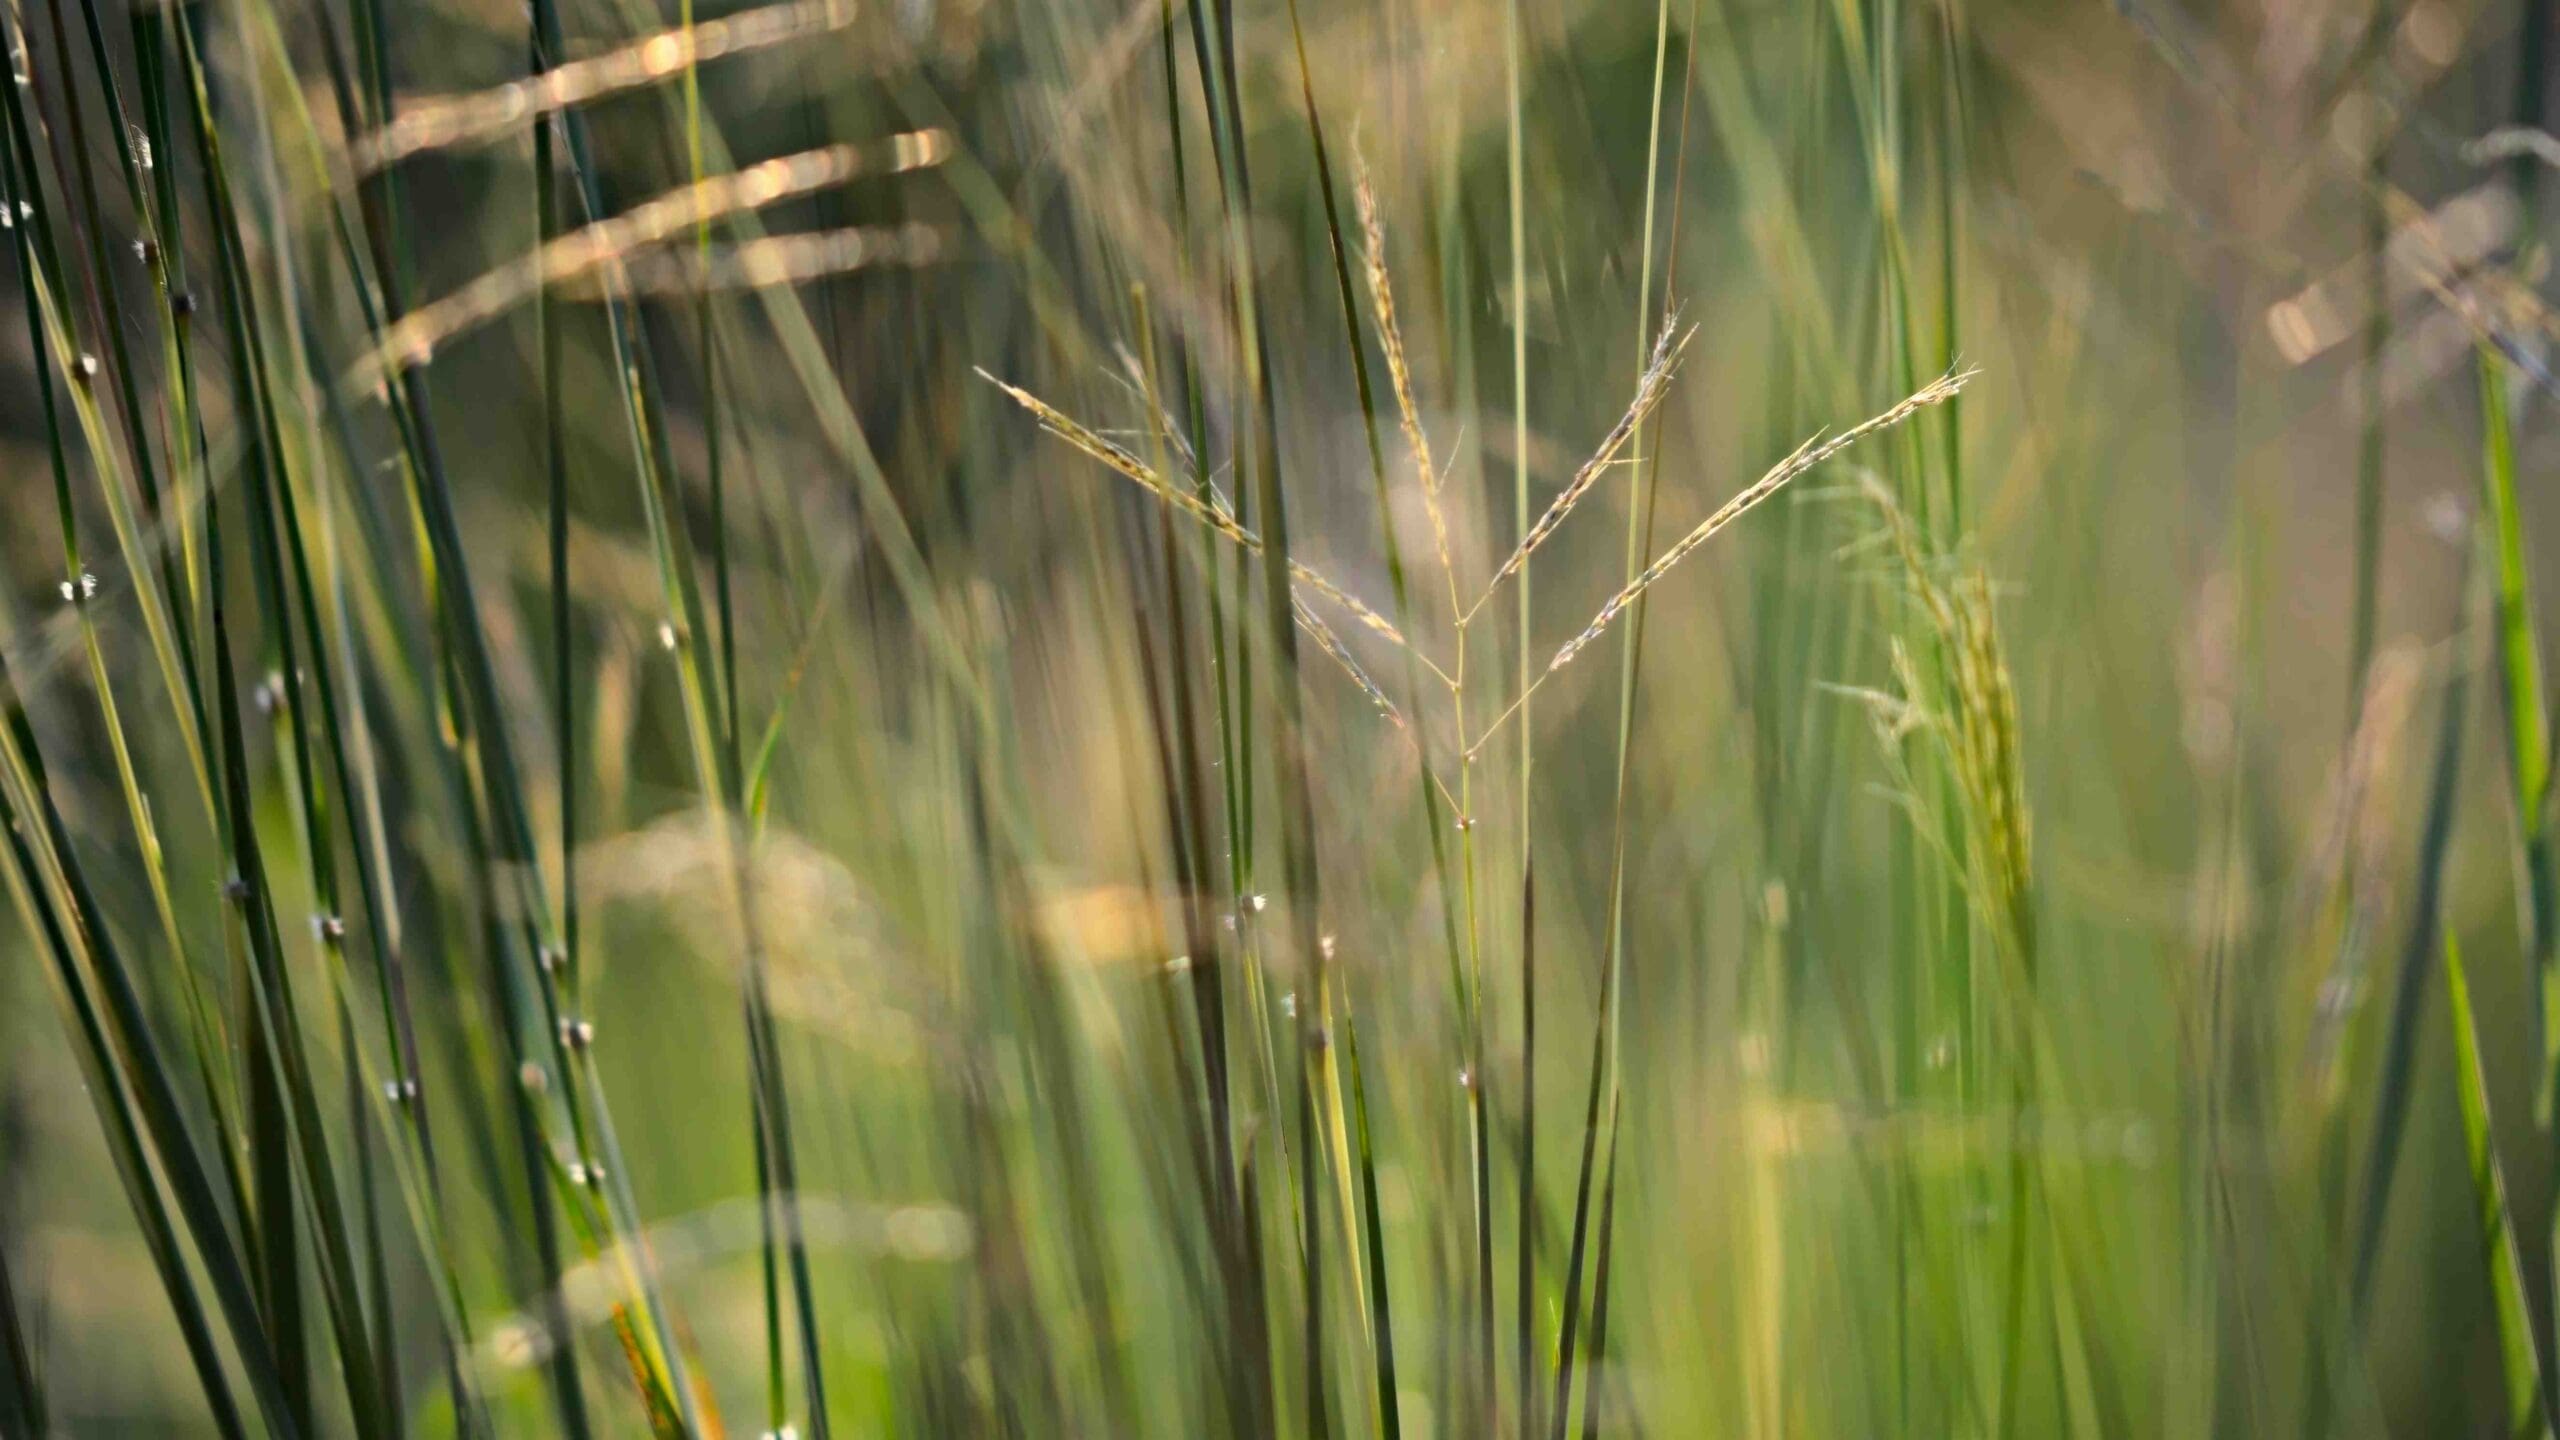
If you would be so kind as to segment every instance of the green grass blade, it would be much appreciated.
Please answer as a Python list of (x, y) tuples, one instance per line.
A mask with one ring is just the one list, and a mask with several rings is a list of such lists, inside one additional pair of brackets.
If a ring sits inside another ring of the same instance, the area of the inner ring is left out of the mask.
[(2481, 1248), (2490, 1273), (2506, 1388), (2506, 1434), (2517, 1437), (2553, 1433), (2546, 1400), (2550, 1388), (2542, 1374), (2518, 1238), (2511, 1221), (2504, 1170), (2498, 1158), (2476, 1022), (2458, 944), (2450, 931), (2446, 932), (2443, 951), (2455, 1046), (2455, 1065), (2464, 1138), (2481, 1231)]
[(2483, 345), (2478, 354), (2483, 498), (2495, 566), (2496, 648), (2507, 743), (2509, 792), (2526, 895), (2523, 939), (2540, 992), (2537, 1033), (2541, 1042), (2544, 1072), (2536, 1114), (2549, 1114), (2554, 1084), (2560, 1082), (2560, 963), (2555, 963), (2555, 925), (2560, 925), (2560, 872), (2555, 872), (2549, 806), (2553, 742), (2520, 510), (2513, 433), (2508, 419), (2504, 369), (2493, 350)]

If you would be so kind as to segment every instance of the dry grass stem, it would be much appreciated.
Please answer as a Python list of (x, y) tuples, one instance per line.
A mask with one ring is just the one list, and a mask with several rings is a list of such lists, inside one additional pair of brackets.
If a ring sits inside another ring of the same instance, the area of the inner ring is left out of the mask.
[[(493, 318), (541, 290), (619, 266), (634, 253), (731, 214), (755, 210), (837, 185), (861, 173), (904, 173), (940, 164), (951, 152), (951, 138), (936, 129), (895, 134), (882, 142), (832, 145), (758, 163), (733, 173), (712, 177), (649, 200), (621, 215), (588, 225), (552, 241), (526, 259), (495, 269), (404, 317), (350, 371), (346, 382), (359, 393), (371, 391), (390, 375), (427, 361), (442, 343)], [(618, 287), (620, 275), (607, 276)]]
[(602, 55), (565, 64), (538, 75), (468, 94), (432, 97), (414, 104), (383, 128), (354, 140), (349, 156), (358, 174), (373, 172), (424, 152), (519, 134), (529, 121), (622, 92), (670, 81), (702, 62), (777, 46), (839, 29), (851, 22), (855, 7), (840, 0), (795, 0), (685, 27), (669, 28)]

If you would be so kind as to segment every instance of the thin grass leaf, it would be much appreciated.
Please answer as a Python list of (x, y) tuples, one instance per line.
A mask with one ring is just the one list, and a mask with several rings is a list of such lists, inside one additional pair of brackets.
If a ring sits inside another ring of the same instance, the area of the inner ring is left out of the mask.
[(2469, 1171), (2477, 1207), (2483, 1257), (2489, 1271), (2506, 1386), (2506, 1433), (2512, 1437), (2553, 1434), (2546, 1397), (2550, 1388), (2542, 1372), (2518, 1239), (2511, 1221), (2504, 1171), (2498, 1157), (2476, 1022), (2458, 944), (2450, 930), (2444, 936), (2444, 959), (2454, 1036), (2457, 1086)]
[(2522, 938), (2541, 997), (2535, 1032), (2544, 1058), (2535, 1113), (2549, 1115), (2555, 1083), (2560, 1083), (2560, 917), (2560, 871), (2555, 871), (2550, 809), (2553, 738), (2519, 507), (2513, 435), (2507, 413), (2505, 372), (2493, 353), (2484, 348), (2478, 353), (2483, 501), (2495, 565), (2496, 649), (2504, 708), (2509, 793), (2525, 895)]

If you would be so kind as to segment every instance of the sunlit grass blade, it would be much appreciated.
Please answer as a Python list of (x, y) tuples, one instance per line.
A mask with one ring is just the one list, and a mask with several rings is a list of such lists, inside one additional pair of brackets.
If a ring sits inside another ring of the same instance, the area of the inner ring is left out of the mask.
[(2514, 438), (2508, 416), (2505, 368), (2485, 346), (2478, 355), (2483, 501), (2494, 562), (2496, 646), (2507, 753), (2506, 768), (2524, 897), (2522, 938), (2540, 996), (2535, 1033), (2542, 1050), (2542, 1078), (2536, 1101), (2536, 1115), (2549, 1114), (2555, 1081), (2560, 1081), (2560, 962), (2555, 962), (2555, 926), (2560, 926), (2560, 872), (2555, 872), (2549, 803), (2554, 747), (2518, 496)]
[(2481, 1250), (2489, 1271), (2506, 1386), (2506, 1435), (2552, 1434), (2546, 1399), (2549, 1389), (2543, 1375), (2517, 1235), (2511, 1220), (2504, 1169), (2499, 1161), (2475, 1016), (2458, 945), (2449, 931), (2444, 938), (2444, 959), (2454, 1035), (2456, 1078), (2470, 1176), (2479, 1214)]
[(50, 974), (74, 1024), (76, 1046), (117, 1156), (120, 1176), (155, 1252), (155, 1263), (218, 1421), (227, 1433), (240, 1433), (221, 1366), (198, 1318), (197, 1303), (153, 1174), (157, 1170), (197, 1255), (262, 1418), (280, 1435), (300, 1434), (260, 1313), (244, 1245), (222, 1212), (183, 1117), (178, 1089), (152, 1044), (138, 993), (104, 926), (102, 914), (72, 851), (16, 681), (0, 667), (0, 699), (8, 729), (0, 744), (0, 773), (11, 814), (12, 890), (55, 962)]
[(1955, 370), (1881, 413), (1831, 438), (1811, 440), (1728, 501), (1642, 571), (1604, 605), (1585, 629), (1557, 651), (1546, 668), (1551, 672), (1562, 667), (1591, 642), (1641, 594), (1699, 546), (1795, 478), (1815, 468), (1866, 436), (1896, 425), (1918, 411), (1956, 396), (1975, 372)]
[(1535, 523), (1530, 526), (1466, 613), (1471, 617), (1482, 609), (1505, 581), (1520, 573), (1536, 550), (1548, 540), (1587, 493), (1630, 446), (1665, 395), (1696, 329), (1680, 330), (1676, 316), (1666, 319), (1638, 378), (1635, 396), (1625, 411)]
[[(191, 1367), (201, 1386), (211, 1424), (227, 1440), (239, 1440), (246, 1432), (166, 1204), (150, 1174), (134, 1104), (116, 1078), (108, 1058), (112, 1051), (95, 1006), (77, 978), (78, 965), (42, 882), (31, 847), (13, 827), (10, 837), (12, 865), (7, 874), (12, 897), (30, 931), (38, 931), (53, 967), (47, 974), (56, 996), (75, 1023), (79, 1064), (106, 1134), (113, 1161), (159, 1281), (171, 1305)], [(46, 1434), (42, 1385), (12, 1293), (0, 1296), (12, 1309), (0, 1322), (6, 1333), (9, 1404), (27, 1435)], [(272, 1422), (284, 1416), (281, 1386), (270, 1376), (263, 1386), (251, 1380)], [(238, 1313), (226, 1314), (227, 1322), (238, 1324)], [(13, 814), (20, 797), (11, 793)]]

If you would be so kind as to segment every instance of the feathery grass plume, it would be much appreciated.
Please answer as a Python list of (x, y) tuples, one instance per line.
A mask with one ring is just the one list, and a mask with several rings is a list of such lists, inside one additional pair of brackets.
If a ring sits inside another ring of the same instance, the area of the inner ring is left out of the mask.
[(1400, 730), (1406, 728), (1405, 718), (1389, 698), (1352, 657), (1330, 626), (1307, 605), (1303, 598), (1292, 595), (1291, 602), (1299, 627), (1315, 641), (1319, 649), (1336, 663), (1385, 718)]
[[(1037, 397), (980, 369), (976, 372), (1033, 415), (1049, 433), (1132, 481), (1170, 508), (1249, 552), (1260, 553), (1262, 539), (1237, 521), (1226, 501), (1213, 486), (1203, 484), (1196, 493), (1167, 483), (1157, 469), (1107, 437), (1097, 433)], [(1446, 786), (1420, 748), (1419, 737), (1400, 709), (1358, 662), (1336, 633), (1293, 589), (1288, 602), (1298, 629), (1306, 633), (1412, 747), (1428, 783), (1446, 795)], [(1439, 676), (1440, 668), (1408, 643), (1392, 623), (1307, 566), (1292, 559), (1289, 569), (1297, 585), (1335, 604)]]
[(619, 264), (634, 253), (692, 231), (713, 220), (812, 194), (864, 174), (900, 174), (941, 164), (952, 154), (952, 140), (943, 130), (929, 129), (899, 133), (877, 142), (835, 144), (761, 162), (744, 169), (699, 180), (550, 241), (528, 258), (497, 268), (402, 317), (385, 331), (378, 345), (352, 366), (344, 383), (360, 394), (375, 390), (385, 378), (424, 363), (446, 341), (497, 316), (535, 292)]
[(349, 148), (351, 164), (362, 175), (428, 151), (501, 138), (552, 113), (689, 74), (702, 62), (805, 40), (850, 25), (857, 7), (843, 0), (789, 0), (718, 19), (674, 27), (632, 42), (606, 54), (563, 64), (520, 80), (470, 94), (421, 98), (379, 130), (357, 138)]
[[(1619, 1138), (1615, 1121), (1624, 1088), (1621, 1027), (1627, 940), (1629, 781), (1639, 730), (1637, 705), (1643, 666), (1643, 611), (1639, 605), (1631, 634), (1621, 649), (1611, 802), (1608, 893), (1599, 998), (1591, 1034), (1589, 1099), (1574, 1188), (1574, 1205), (1555, 1364), (1555, 1399), (1550, 1440), (1564, 1440), (1577, 1368), (1586, 1373), (1586, 1429), (1596, 1428), (1609, 1274), (1606, 1219), (1595, 1273), (1590, 1277), (1592, 1308), (1587, 1354), (1577, 1354), (1574, 1336), (1583, 1323), (1584, 1249), (1588, 1237), (1600, 1118), (1597, 1098), (1607, 1088), (1610, 1163), (1614, 1165)], [(1639, 338), (1653, 321), (1656, 222), (1672, 4), (1657, 0), (1647, 132), (1636, 327)], [(1631, 581), (1652, 545), (1660, 495), (1658, 454), (1647, 455), (1648, 426), (1640, 419), (1628, 442), (1630, 473), (1621, 577)], [(1525, 695), (1532, 685), (1528, 580), (1520, 582), (1518, 665), (1524, 712), (1519, 739), (1521, 791), (1529, 792), (1533, 747)], [(1675, 159), (1671, 234), (1662, 253), (1666, 299), (1659, 324), (1666, 331), (1676, 323), (1677, 305), (1668, 299), (1677, 268), (1679, 196), (1684, 192), (1685, 166)], [(1524, 1265), (1520, 1327), (1523, 1368), (1521, 1407), (1533, 1430), (1539, 1402), (1526, 1354), (1530, 1347), (1529, 1289)], [(1515, 388), (1525, 389), (1524, 347), (1515, 335)], [(1682, 119), (1684, 157), (1691, 76), (1684, 65)], [(1653, 369), (1653, 356), (1639, 351), (1639, 376)], [(1535, 1112), (1524, 1106), (1524, 1130)], [(1691, 5), (1689, 29), (1695, 32), (1695, 5)], [(1658, 419), (1649, 433), (1658, 439)]]
[(2020, 752), (2018, 715), (2013, 681), (2001, 646), (1991, 583), (1986, 574), (1974, 569), (1948, 583), (1937, 579), (1912, 521), (1879, 478), (1862, 474), (1859, 486), (1882, 516), (1911, 592), (1946, 651), (1946, 691), (1930, 704), (1931, 690), (1919, 684), (1909, 655), (1897, 649), (1896, 665), (1909, 709), (1902, 712), (1946, 746), (1960, 790), (1980, 890), (1976, 901), (1997, 903), (1985, 916), (2032, 979), (2034, 956), (2031, 841)]
[(1961, 369), (1947, 373), (1889, 409), (1828, 440), (1813, 437), (1722, 506), (1636, 576), (1598, 611), (1590, 623), (1556, 652), (1547, 667), (1549, 673), (1561, 668), (1592, 642), (1638, 597), (1696, 548), (1797, 477), (1813, 469), (1865, 437), (1894, 426), (1919, 411), (1954, 397), (1977, 372)]
[[(1942, 752), (1953, 783), (1947, 842), (1960, 891), (1992, 938), (1996, 967), (1994, 1033), (2007, 1050), (2006, 1093), (2012, 1125), (2025, 1125), (2051, 1058), (2039, 998), (2040, 966), (2032, 844), (2015, 688), (2002, 645), (1991, 581), (1979, 568), (1943, 581), (1916, 525), (1881, 478), (1866, 473), (1860, 487), (1881, 516), (1936, 655), (1927, 671), (1897, 636), (1890, 657), (1904, 704), (1895, 718), (1910, 722)], [(2044, 1161), (2023, 1138), (2009, 1148), (2006, 1167), (1996, 1418), (2003, 1433), (2017, 1433), (2018, 1386), (2028, 1342), (2023, 1332), (2029, 1268), (2051, 1248)], [(2053, 1298), (2057, 1309), (2071, 1305), (2075, 1278), (2060, 1274)], [(2059, 1325), (2057, 1338), (2078, 1353), (2072, 1363), (2092, 1364), (2084, 1344)]]
[[(1676, 313), (1665, 320), (1638, 382), (1634, 398), (1591, 455), (1511, 552), (1466, 613), (1471, 617), (1482, 610), (1505, 580), (1519, 573), (1531, 556), (1556, 530), (1634, 436), (1661, 401), (1697, 327), (1680, 330)], [(1870, 426), (1843, 438), (1843, 443), (1879, 423), (1870, 421)]]
[(1461, 613), (1449, 526), (1441, 495), (1442, 477), (1434, 463), (1428, 437), (1420, 417), (1386, 257), (1386, 241), (1377, 198), (1364, 155), (1354, 146), (1355, 200), (1362, 228), (1365, 276), (1400, 424), (1415, 470), (1428, 523), (1432, 529), (1435, 555), (1447, 583), (1452, 619)]
[(1261, 540), (1234, 518), (1225, 500), (1212, 489), (1207, 499), (1166, 483), (1160, 473), (1119, 444), (1094, 431), (1034, 395), (979, 368), (976, 373), (1034, 416), (1047, 432), (1127, 478), (1152, 495), (1239, 546), (1248, 550), (1258, 548)]
[[(980, 369), (976, 372), (1037, 418), (1045, 430), (1133, 482), (1153, 496), (1249, 552), (1260, 553), (1264, 547), (1260, 536), (1237, 521), (1212, 489), (1205, 500), (1171, 483), (1125, 448), (1088, 428), (1030, 393)], [(1438, 667), (1412, 647), (1401, 632), (1381, 614), (1311, 568), (1293, 559), (1288, 568), (1295, 582), (1336, 605), (1378, 636), (1414, 654), (1437, 673)]]
[(1440, 483), (1426, 434), (1421, 424), (1386, 258), (1386, 242), (1377, 197), (1364, 154), (1354, 147), (1355, 203), (1362, 227), (1365, 274), (1400, 422), (1421, 484), (1436, 496)]

